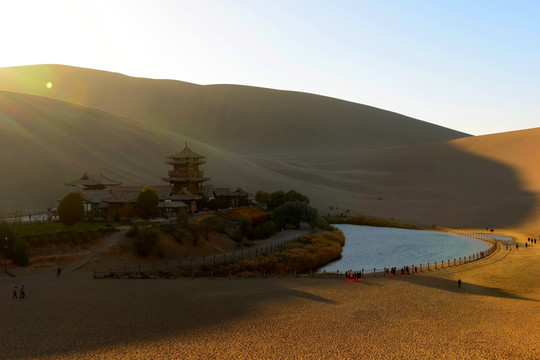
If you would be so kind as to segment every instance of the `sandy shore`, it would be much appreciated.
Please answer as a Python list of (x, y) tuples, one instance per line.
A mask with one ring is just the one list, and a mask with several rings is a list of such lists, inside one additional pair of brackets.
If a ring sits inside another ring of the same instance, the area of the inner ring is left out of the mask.
[[(360, 283), (349, 283), (341, 279), (285, 278), (260, 279), (92, 280), (90, 266), (76, 271), (66, 271), (57, 279), (53, 267), (14, 269), (15, 277), (0, 276), (2, 294), (0, 298), (2, 326), (0, 333), (0, 359), (225, 359), (285, 359), (312, 358), (335, 359), (540, 359), (540, 245), (531, 248), (508, 251), (503, 248), (488, 259), (457, 267), (433, 271), (408, 279), (366, 278)], [(11, 299), (11, 287), (25, 285), (27, 299)], [(459, 277), (465, 283), (458, 290), (456, 282)]]

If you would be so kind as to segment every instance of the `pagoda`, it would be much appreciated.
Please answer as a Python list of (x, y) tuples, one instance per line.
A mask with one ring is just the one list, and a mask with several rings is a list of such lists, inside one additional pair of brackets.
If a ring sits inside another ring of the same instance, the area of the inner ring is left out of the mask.
[(173, 165), (173, 169), (168, 172), (169, 176), (163, 179), (171, 184), (172, 190), (172, 196), (181, 194), (185, 195), (190, 194), (196, 195), (200, 199), (204, 194), (204, 190), (203, 183), (210, 179), (204, 176), (204, 171), (199, 169), (199, 166), (205, 164), (206, 156), (198, 154), (189, 148), (186, 141), (184, 144), (183, 148), (174, 154), (167, 157), (166, 164)]

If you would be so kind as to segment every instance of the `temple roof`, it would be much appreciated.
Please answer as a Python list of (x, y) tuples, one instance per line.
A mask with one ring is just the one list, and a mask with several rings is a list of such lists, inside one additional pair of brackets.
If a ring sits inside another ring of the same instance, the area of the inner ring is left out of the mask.
[[(119, 203), (136, 202), (138, 195), (142, 188), (141, 186), (120, 186), (110, 189), (97, 190), (83, 189), (78, 191), (86, 201), (93, 203), (98, 203), (102, 202), (111, 203)], [(170, 195), (172, 188), (169, 186), (163, 186), (153, 186), (158, 196), (160, 201), (164, 200)]]
[(98, 190), (86, 190), (82, 189), (77, 192), (83, 197), (83, 199), (87, 201), (87, 202), (94, 203), (100, 203), (105, 198), (107, 198), (111, 196), (111, 191), (110, 189)]
[(187, 141), (186, 141), (183, 146), (181, 150), (180, 150), (174, 154), (166, 157), (169, 159), (203, 159), (207, 157), (202, 155), (201, 155), (191, 150), (187, 145)]
[(103, 186), (114, 186), (121, 185), (123, 182), (116, 181), (106, 177), (102, 173), (96, 174), (90, 174), (86, 171), (81, 178), (69, 182), (65, 182), (65, 185), (70, 186), (83, 185), (81, 186), (89, 187), (102, 185)]
[(167, 197), (168, 200), (178, 201), (190, 201), (195, 200), (202, 199), (202, 196), (189, 192), (186, 188), (182, 188), (180, 191), (174, 194)]
[(217, 198), (219, 196), (232, 197), (247, 197), (250, 195), (249, 194), (239, 187), (234, 191), (233, 191), (229, 188), (214, 188), (214, 194)]

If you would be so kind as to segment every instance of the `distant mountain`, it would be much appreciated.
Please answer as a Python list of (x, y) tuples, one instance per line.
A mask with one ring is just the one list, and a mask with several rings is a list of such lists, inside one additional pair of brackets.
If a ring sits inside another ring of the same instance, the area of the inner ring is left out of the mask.
[(311, 94), (235, 85), (198, 85), (179, 81), (136, 78), (115, 73), (58, 65), (36, 65), (0, 69), (0, 90), (25, 93), (48, 97), (104, 111), (143, 122), (149, 126), (159, 126), (222, 149), (242, 154), (275, 155), (288, 154), (292, 151), (311, 155), (412, 145), (424, 143), (445, 141), (468, 136), (467, 134), (369, 106)]

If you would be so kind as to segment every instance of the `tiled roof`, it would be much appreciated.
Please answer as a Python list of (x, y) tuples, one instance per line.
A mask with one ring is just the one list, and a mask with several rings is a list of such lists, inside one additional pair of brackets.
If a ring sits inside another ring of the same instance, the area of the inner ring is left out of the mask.
[(90, 174), (86, 171), (81, 178), (69, 182), (65, 182), (65, 185), (72, 186), (80, 185), (85, 186), (95, 186), (99, 185), (110, 186), (114, 186), (121, 185), (123, 182), (116, 181), (108, 178), (101, 173), (97, 174)]
[(202, 155), (201, 155), (191, 150), (187, 145), (187, 141), (186, 141), (183, 146), (181, 150), (180, 150), (174, 154), (166, 157), (169, 159), (202, 159), (207, 157)]
[(173, 200), (173, 201), (177, 200), (184, 201), (190, 201), (195, 200), (202, 199), (202, 196), (196, 194), (190, 193), (187, 189), (183, 188), (178, 193), (170, 195), (166, 198), (169, 200)]
[[(96, 190), (79, 190), (80, 193), (86, 201), (93, 203), (98, 203), (102, 202), (111, 203), (117, 203), (136, 202), (139, 193), (143, 187), (141, 186), (118, 186), (110, 189)], [(166, 185), (160, 185), (158, 186), (152, 186), (155, 190), (161, 202), (171, 194), (171, 187)]]
[(158, 208), (184, 208), (189, 207), (188, 205), (181, 201), (173, 201), (169, 202), (161, 202), (158, 204)]

